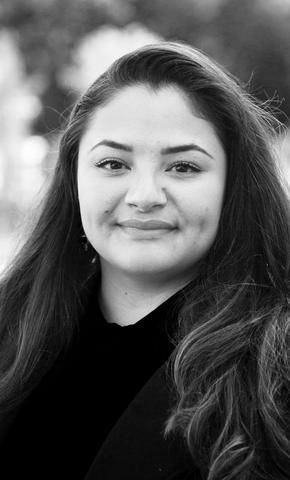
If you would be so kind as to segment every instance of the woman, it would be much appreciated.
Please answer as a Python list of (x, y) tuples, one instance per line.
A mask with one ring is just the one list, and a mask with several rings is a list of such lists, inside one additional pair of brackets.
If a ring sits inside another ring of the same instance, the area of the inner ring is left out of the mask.
[(61, 142), (55, 175), (33, 232), (1, 284), (1, 408), (4, 433), (2, 469), (8, 478), (16, 478), (16, 472), (27, 478), (146, 479), (287, 479), (290, 471), (288, 406), (289, 384), (288, 324), (289, 312), (289, 225), (288, 202), (278, 175), (272, 147), (275, 121), (222, 69), (197, 50), (183, 44), (166, 42), (141, 48), (120, 58), (94, 83), (75, 106)]

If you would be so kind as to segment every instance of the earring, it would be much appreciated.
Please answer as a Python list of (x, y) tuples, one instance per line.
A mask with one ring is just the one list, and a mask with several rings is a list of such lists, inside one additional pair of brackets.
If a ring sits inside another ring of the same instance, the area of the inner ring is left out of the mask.
[(82, 234), (80, 238), (80, 243), (84, 251), (87, 252), (88, 250), (88, 240), (85, 234)]
[[(89, 242), (85, 234), (82, 234), (80, 238), (80, 243), (82, 248), (85, 253), (87, 253), (89, 249)], [(94, 264), (97, 262), (98, 258), (98, 256), (96, 252), (95, 253), (95, 254), (89, 263)]]

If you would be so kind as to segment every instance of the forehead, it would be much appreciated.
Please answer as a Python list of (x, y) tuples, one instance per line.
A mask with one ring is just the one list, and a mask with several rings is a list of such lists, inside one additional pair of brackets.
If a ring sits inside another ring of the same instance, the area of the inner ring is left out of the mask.
[(196, 138), (204, 142), (217, 141), (217, 135), (213, 124), (203, 116), (196, 101), (194, 104), (181, 89), (172, 85), (161, 87), (155, 90), (146, 85), (135, 85), (126, 87), (119, 92), (105, 105), (96, 109), (92, 114), (88, 125), (81, 140), (81, 144), (90, 144), (104, 138), (109, 138), (116, 141), (126, 141), (130, 143), (142, 144), (142, 142), (153, 145), (192, 141)]
[(111, 121), (128, 120), (133, 117), (135, 121), (140, 121), (149, 115), (152, 115), (152, 121), (158, 116), (162, 120), (186, 115), (194, 115), (203, 118), (198, 107), (198, 103), (194, 100), (189, 98), (185, 92), (175, 85), (168, 85), (155, 88), (145, 84), (138, 84), (124, 87), (117, 93), (104, 105), (97, 108), (92, 114), (91, 119), (91, 123), (100, 119), (103, 123), (108, 117)]

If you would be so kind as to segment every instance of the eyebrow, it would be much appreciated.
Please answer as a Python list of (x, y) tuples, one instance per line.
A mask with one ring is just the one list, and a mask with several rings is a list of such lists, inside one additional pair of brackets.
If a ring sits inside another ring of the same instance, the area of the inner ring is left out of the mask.
[[(191, 144), (180, 145), (171, 147), (168, 147), (161, 149), (161, 154), (164, 155), (173, 154), (190, 151), (198, 151), (204, 154), (213, 159), (212, 155), (209, 154), (206, 150), (199, 146), (195, 144), (191, 143)], [(129, 152), (133, 152), (133, 147), (129, 145), (113, 141), (114, 140), (108, 140), (104, 139), (92, 147), (91, 151), (100, 146), (108, 146), (108, 147)]]
[(182, 152), (193, 151), (198, 151), (205, 154), (206, 155), (213, 159), (212, 155), (209, 154), (206, 150), (199, 146), (195, 144), (188, 144), (184, 145), (181, 145), (172, 147), (168, 147), (161, 150), (161, 154), (173, 154)]
[(110, 140), (103, 140), (101, 141), (92, 147), (91, 151), (100, 146), (107, 146), (112, 148), (121, 150), (129, 152), (132, 152), (134, 148), (128, 145), (117, 142)]

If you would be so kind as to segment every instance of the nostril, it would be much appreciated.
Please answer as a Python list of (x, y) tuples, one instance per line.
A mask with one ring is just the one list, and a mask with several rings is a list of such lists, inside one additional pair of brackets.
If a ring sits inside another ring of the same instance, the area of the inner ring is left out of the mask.
[(142, 210), (147, 210), (156, 206), (164, 206), (167, 202), (167, 196), (164, 190), (151, 183), (147, 185), (141, 182), (138, 187), (136, 184), (134, 189), (128, 191), (125, 200), (128, 205), (132, 205)]
[(132, 200), (134, 199), (128, 199), (127, 201), (127, 205), (136, 207), (138, 210), (143, 211), (147, 211), (152, 209), (153, 208), (164, 206), (167, 202), (166, 200), (160, 199), (154, 198), (156, 199), (151, 199), (147, 198), (149, 199), (144, 199), (140, 200), (138, 199)]

